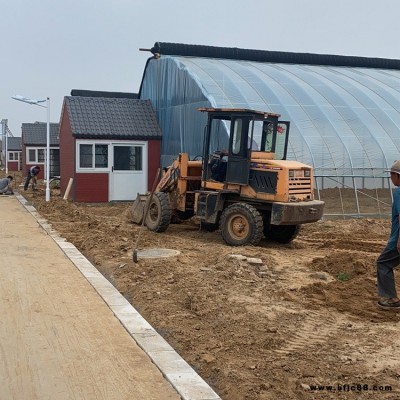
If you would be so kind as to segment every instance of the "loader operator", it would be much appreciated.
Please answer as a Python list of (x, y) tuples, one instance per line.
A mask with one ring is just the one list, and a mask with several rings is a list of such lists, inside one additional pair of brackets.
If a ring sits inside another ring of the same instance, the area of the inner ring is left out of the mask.
[[(212, 153), (210, 157), (209, 164), (211, 171), (211, 178), (216, 181), (220, 182), (224, 182), (226, 178), (228, 157), (228, 150), (217, 150)], [(255, 151), (259, 151), (259, 147), (256, 141), (249, 136), (247, 143), (249, 150)], [(234, 146), (236, 152), (240, 152), (240, 141), (237, 141)]]
[(216, 181), (220, 182), (224, 182), (226, 177), (227, 165), (227, 157), (228, 153), (225, 151), (217, 151), (213, 152), (210, 158), (209, 164), (211, 171), (211, 178)]

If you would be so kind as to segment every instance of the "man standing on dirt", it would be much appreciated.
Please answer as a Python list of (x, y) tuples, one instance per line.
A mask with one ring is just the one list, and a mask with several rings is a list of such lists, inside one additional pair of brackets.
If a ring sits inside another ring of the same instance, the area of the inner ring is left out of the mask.
[(12, 179), (14, 178), (10, 175), (5, 178), (0, 179), (0, 195), (4, 195), (13, 194), (13, 191), (11, 185)]
[(400, 160), (396, 160), (389, 171), (390, 173), (391, 181), (396, 188), (393, 194), (392, 217), (391, 233), (387, 245), (380, 255), (377, 260), (377, 272), (378, 294), (380, 298), (378, 302), (378, 306), (386, 310), (396, 310), (400, 311), (400, 300), (397, 294), (394, 276), (394, 268), (400, 265), (400, 239), (399, 235), (400, 201)]
[(37, 182), (37, 178), (36, 178), (39, 173), (41, 169), (40, 166), (34, 166), (30, 167), (27, 173), (27, 177), (24, 186), (24, 190), (25, 192), (28, 188), (29, 184), (32, 178), (32, 189), (35, 190), (35, 186)]

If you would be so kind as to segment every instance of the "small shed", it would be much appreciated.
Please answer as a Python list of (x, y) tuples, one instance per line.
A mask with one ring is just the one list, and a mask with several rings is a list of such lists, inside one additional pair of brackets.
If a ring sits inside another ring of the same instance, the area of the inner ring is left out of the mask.
[[(33, 123), (22, 123), (22, 167), (24, 172), (28, 170), (31, 166), (36, 165), (42, 166), (38, 178), (43, 179), (45, 175), (46, 154), (47, 144), (47, 122), (35, 122)], [(50, 157), (49, 161), (50, 171), (50, 177), (56, 176), (60, 176), (60, 154), (58, 134), (59, 127), (59, 123), (50, 123)]]
[(8, 170), (11, 171), (21, 171), (22, 167), (22, 152), (21, 137), (8, 137), (7, 140), (7, 150)]
[(73, 96), (65, 96), (63, 104), (60, 121), (61, 175), (61, 193), (64, 195), (71, 177), (72, 184), (69, 194), (73, 201), (84, 202), (133, 201), (139, 193), (145, 193), (151, 187), (160, 163), (160, 146), (162, 135), (154, 110), (149, 100), (138, 100), (136, 95), (129, 96), (118, 93), (101, 92), (101, 98), (95, 92), (83, 91), (72, 91)]

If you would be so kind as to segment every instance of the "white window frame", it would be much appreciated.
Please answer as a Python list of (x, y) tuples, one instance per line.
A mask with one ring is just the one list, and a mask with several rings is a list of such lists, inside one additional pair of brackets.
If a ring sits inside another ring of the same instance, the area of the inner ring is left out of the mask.
[[(110, 154), (111, 148), (111, 142), (104, 141), (82, 140), (76, 140), (76, 172), (107, 172), (111, 171), (111, 159), (112, 155)], [(80, 167), (80, 145), (82, 144), (95, 146), (96, 145), (104, 145), (108, 146), (108, 156), (107, 161), (108, 167), (104, 168), (95, 167), (95, 153), (93, 150), (92, 159), (92, 167)]]
[[(117, 170), (118, 173), (133, 173), (142, 174), (146, 168), (146, 172), (148, 168), (147, 165), (148, 163), (147, 158), (145, 162), (145, 157), (148, 153), (147, 146), (148, 146), (147, 142), (143, 141), (135, 141), (133, 142), (128, 142), (130, 143), (124, 142), (119, 143), (117, 142), (112, 142), (112, 157), (114, 157), (113, 147), (115, 146), (124, 147), (140, 147), (142, 150), (142, 160), (141, 164), (142, 169), (138, 170)], [(115, 165), (111, 166), (115, 168)], [(113, 163), (115, 162), (112, 158)], [(146, 166), (145, 168), (145, 164), (146, 162)]]
[[(26, 150), (26, 163), (29, 164), (33, 164), (44, 165), (45, 163), (46, 152), (46, 148), (44, 147), (27, 147)], [(44, 161), (40, 162), (38, 160), (38, 150), (42, 150), (44, 153)], [(35, 158), (34, 160), (30, 159), (29, 154), (29, 152), (32, 150), (36, 151), (35, 152)]]
[(8, 151), (8, 161), (12, 161), (15, 162), (15, 161), (19, 162), (20, 158), (20, 151)]

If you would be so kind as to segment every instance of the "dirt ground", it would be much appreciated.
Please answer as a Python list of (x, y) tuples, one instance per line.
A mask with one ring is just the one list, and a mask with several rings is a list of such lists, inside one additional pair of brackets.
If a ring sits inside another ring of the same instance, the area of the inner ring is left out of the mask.
[[(131, 259), (139, 227), (128, 222), (126, 212), (132, 203), (119, 203), (98, 205), (76, 204), (64, 200), (53, 190), (51, 202), (44, 202), (44, 191), (22, 193), (64, 238), (76, 245), (198, 373), (204, 378), (223, 399), (234, 400), (327, 399), (400, 399), (400, 349), (399, 328), (400, 314), (380, 310), (376, 307), (375, 262), (389, 235), (390, 223), (388, 219), (364, 219), (328, 220), (303, 226), (299, 235), (290, 245), (281, 245), (263, 240), (259, 246), (230, 247), (225, 245), (219, 233), (202, 232), (194, 221), (171, 225), (165, 233), (158, 234), (143, 229), (139, 248), (165, 248), (179, 250), (181, 255), (162, 259), (140, 259), (136, 265)], [(261, 258), (262, 266), (236, 258), (231, 255)]]

